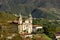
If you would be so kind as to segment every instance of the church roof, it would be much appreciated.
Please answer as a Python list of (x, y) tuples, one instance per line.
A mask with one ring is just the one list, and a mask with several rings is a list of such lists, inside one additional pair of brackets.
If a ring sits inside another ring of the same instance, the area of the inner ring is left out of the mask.
[(33, 27), (41, 27), (43, 26), (37, 25), (33, 25)]

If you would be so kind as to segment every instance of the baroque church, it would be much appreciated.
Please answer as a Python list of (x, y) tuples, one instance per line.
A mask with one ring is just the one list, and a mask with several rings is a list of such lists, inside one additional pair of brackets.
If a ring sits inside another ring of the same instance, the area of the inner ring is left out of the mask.
[(23, 22), (22, 15), (20, 13), (19, 20), (19, 24), (18, 22), (19, 26), (18, 24), (18, 30), (19, 34), (21, 34), (28, 33), (28, 34), (32, 33), (32, 16), (33, 15), (29, 14), (29, 18), (27, 19)]

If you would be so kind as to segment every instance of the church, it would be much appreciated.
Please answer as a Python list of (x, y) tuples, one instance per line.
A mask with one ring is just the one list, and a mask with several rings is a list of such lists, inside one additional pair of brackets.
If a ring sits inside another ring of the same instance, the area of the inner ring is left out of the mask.
[(20, 34), (28, 33), (28, 34), (32, 33), (32, 15), (30, 13), (29, 16), (23, 23), (22, 15), (20, 13), (19, 18), (18, 25), (19, 23), (18, 28), (19, 35)]

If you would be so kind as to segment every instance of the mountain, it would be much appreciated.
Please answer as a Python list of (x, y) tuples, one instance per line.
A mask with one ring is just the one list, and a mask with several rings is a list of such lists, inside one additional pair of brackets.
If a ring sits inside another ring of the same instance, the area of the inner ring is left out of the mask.
[[(27, 16), (29, 13), (32, 13), (33, 17), (36, 17), (36, 18), (44, 18), (44, 17), (48, 16), (49, 19), (55, 19), (58, 18), (59, 19), (60, 18), (60, 12), (59, 11), (60, 10), (60, 0), (2, 0), (0, 1), (0, 11), (7, 11), (7, 12), (10, 12), (14, 14), (19, 14), (19, 13), (22, 13), (22, 15), (24, 15)], [(45, 11), (45, 10), (48, 10), (48, 11)], [(44, 9), (42, 10), (42, 9)], [(49, 10), (48, 9), (49, 9)], [(51, 10), (52, 9), (52, 10)], [(56, 10), (56, 11), (55, 11)]]

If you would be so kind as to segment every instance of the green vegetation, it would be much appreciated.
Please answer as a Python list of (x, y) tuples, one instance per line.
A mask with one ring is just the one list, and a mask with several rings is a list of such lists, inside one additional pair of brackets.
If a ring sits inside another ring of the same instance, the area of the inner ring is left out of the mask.
[(36, 32), (36, 34), (41, 34), (45, 31), (42, 29), (37, 29)]
[(49, 22), (47, 19), (45, 23), (43, 23), (43, 25), (44, 33), (51, 38), (54, 37), (54, 36), (56, 32), (56, 28), (57, 26), (55, 22)]
[(6, 36), (7, 35), (10, 33), (17, 33), (17, 24), (12, 23), (11, 25), (8, 21), (12, 21), (17, 20), (17, 17), (12, 14), (8, 12), (0, 11), (0, 34), (2, 34)]
[[(22, 15), (24, 15), (27, 16), (29, 13), (32, 13), (32, 15), (34, 18), (39, 18), (39, 19), (33, 19), (33, 25), (39, 25), (39, 26), (43, 26), (43, 30), (41, 30), (39, 29), (37, 30), (37, 33), (39, 33), (40, 34), (41, 32), (43, 32), (44, 29), (44, 32), (45, 34), (39, 35), (42, 36), (42, 38), (44, 38), (45, 40), (51, 40), (52, 37), (55, 35), (56, 31), (60, 31), (60, 22), (54, 21), (54, 22), (52, 21), (52, 22), (49, 22), (48, 20), (46, 20), (47, 17), (48, 19), (52, 19), (54, 20), (58, 18), (59, 19), (60, 18), (60, 9), (57, 9), (60, 8), (59, 3), (60, 1), (54, 0), (53, 1), (49, 1), (49, 0), (46, 1), (45, 0), (42, 0), (40, 1), (40, 0), (2, 0), (2, 3), (0, 3), (0, 10), (2, 9), (2, 11), (0, 11), (0, 35), (3, 34), (5, 36), (1, 39), (0, 40), (5, 40), (6, 39), (5, 37), (10, 33), (11, 34), (11, 33), (17, 33), (17, 26), (18, 24), (12, 23), (12, 24), (8, 23), (8, 21), (14, 21), (16, 19), (16, 20), (19, 19), (16, 16), (12, 15), (14, 13), (14, 14), (18, 14), (19, 15), (20, 12), (22, 13)], [(13, 38), (13, 40), (22, 40), (22, 37), (19, 36), (18, 34), (16, 37)], [(32, 40), (36, 40), (36, 38), (34, 37), (32, 38)], [(26, 20), (23, 18), (23, 21)], [(43, 18), (43, 20), (40, 19), (40, 18)], [(55, 8), (55, 7), (57, 7)], [(12, 12), (10, 13), (10, 12)], [(2, 30), (2, 29), (4, 29)], [(56, 5), (55, 5), (56, 4)], [(57, 4), (58, 4), (58, 5)], [(45, 35), (46, 34), (46, 35)]]
[(60, 29), (60, 22), (57, 23), (56, 31), (58, 31), (59, 33)]
[[(37, 30), (37, 33), (41, 34), (41, 32), (43, 32), (44, 31), (45, 34), (44, 33), (42, 37), (44, 38), (45, 40), (50, 40), (50, 38), (52, 38), (55, 35), (56, 31), (60, 31), (60, 22), (57, 22), (56, 20), (54, 22), (52, 21), (52, 22), (49, 22), (49, 20), (45, 18), (45, 19), (33, 19), (33, 25), (40, 25), (40, 26), (43, 26), (43, 29), (41, 30), (39, 29)], [(17, 26), (18, 24), (12, 23), (10, 24), (7, 21), (13, 20), (12, 21), (16, 19), (17, 20), (17, 17), (14, 16), (14, 15), (10, 14), (9, 12), (0, 12), (0, 24), (3, 24), (4, 28), (3, 28), (3, 32), (1, 31), (1, 28), (2, 26), (0, 26), (0, 34), (2, 34), (6, 36), (10, 33), (12, 34), (12, 33), (17, 33)], [(12, 39), (15, 39), (16, 38), (16, 39), (20, 39), (17, 37), (17, 38), (16, 37)], [(46, 38), (43, 37), (43, 36), (46, 36)], [(33, 40), (36, 40), (33, 38)], [(26, 20), (24, 18), (23, 19)], [(3, 39), (5, 39), (5, 37)], [(45, 35), (45, 34), (47, 34)], [(49, 38), (49, 37), (51, 37)], [(5, 25), (5, 26), (4, 26)], [(2, 32), (2, 33), (1, 32)]]
[[(59, 7), (60, 4), (59, 3), (60, 1), (56, 0), (57, 1), (53, 0), (54, 1), (50, 0), (52, 1), (48, 0), (44, 1), (46, 0), (43, 0), (39, 1), (41, 0), (2, 0), (1, 4), (0, 2), (0, 7), (1, 9), (0, 10), (5, 11), (7, 11), (8, 13), (8, 11), (15, 14), (20, 14), (21, 11), (22, 15), (28, 16), (29, 13), (35, 14), (33, 16), (37, 18), (38, 15), (38, 18), (42, 18), (43, 17), (44, 19), (45, 15), (47, 15), (49, 19), (53, 19), (60, 18), (60, 5)], [(39, 10), (34, 10), (37, 9)], [(56, 5), (55, 6), (55, 4), (56, 4)], [(56, 7), (56, 8), (55, 9), (55, 7)], [(59, 8), (59, 9), (58, 10), (58, 8)], [(41, 11), (42, 11), (42, 12), (41, 13)]]
[(4, 24), (4, 25), (8, 24), (8, 21), (12, 21), (18, 18), (11, 14), (12, 13), (2, 11), (1, 13), (0, 11), (0, 24)]
[(35, 25), (39, 25), (42, 26), (43, 21), (40, 19), (33, 19), (33, 23), (31, 24)]
[[(33, 24), (37, 25), (35, 24), (40, 25), (44, 26), (43, 27), (44, 33), (45, 33), (47, 37), (53, 38), (55, 35), (56, 31), (60, 30), (59, 27), (60, 29), (60, 23), (55, 20), (56, 21), (52, 21), (51, 19), (51, 23), (48, 19), (42, 19), (44, 20), (38, 19), (34, 19), (33, 22)], [(39, 29), (38, 28), (37, 33), (41, 33), (43, 31)]]
[(20, 35), (16, 35), (15, 38), (14, 36), (12, 40), (23, 40), (23, 39)]
[(48, 35), (42, 34), (41, 33), (41, 37), (46, 40), (53, 40), (47, 36)]

